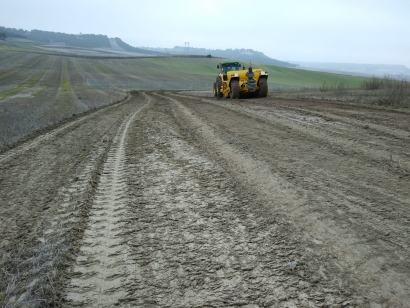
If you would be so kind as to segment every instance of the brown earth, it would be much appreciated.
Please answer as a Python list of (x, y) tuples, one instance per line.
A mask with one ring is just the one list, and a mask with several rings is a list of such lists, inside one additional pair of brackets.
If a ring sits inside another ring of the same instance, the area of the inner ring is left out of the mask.
[(134, 92), (124, 101), (85, 115), (23, 143), (0, 155), (0, 252), (2, 256), (0, 300), (4, 307), (32, 306), (133, 307), (410, 307), (410, 113), (405, 110), (388, 110), (329, 102), (264, 99), (217, 100), (206, 93), (170, 93)]

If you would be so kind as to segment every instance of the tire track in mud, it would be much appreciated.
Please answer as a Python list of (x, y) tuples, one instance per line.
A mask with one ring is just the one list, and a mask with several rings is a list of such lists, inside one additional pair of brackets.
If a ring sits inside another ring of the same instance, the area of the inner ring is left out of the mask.
[(149, 106), (137, 117), (135, 112), (118, 131), (103, 169), (89, 218), (89, 224), (67, 288), (67, 306), (106, 307), (189, 307), (193, 306), (226, 307), (246, 306), (253, 307), (282, 306), (286, 307), (349, 306), (349, 298), (331, 282), (326, 282), (312, 276), (299, 252), (289, 224), (277, 217), (268, 215), (251, 200), (255, 197), (242, 192), (223, 169), (201, 154), (178, 119), (178, 108), (167, 99), (155, 96)]
[[(50, 209), (41, 213), (44, 217), (40, 223), (42, 230), (37, 238), (29, 245), (20, 244), (16, 252), (6, 253), (3, 257), (3, 264), (8, 264), (3, 270), (5, 274), (2, 278), (6, 279), (7, 288), (2, 299), (7, 307), (23, 307), (30, 303), (35, 307), (61, 301), (60, 292), (54, 289), (62, 280), (57, 269), (67, 265), (72, 257), (75, 245), (81, 232), (84, 219), (82, 215), (87, 209), (88, 197), (93, 194), (93, 187), (94, 179), (111, 142), (107, 142), (110, 136), (106, 134), (96, 145), (96, 146), (77, 167), (75, 173), (76, 177), (58, 190), (54, 199), (50, 203)], [(33, 265), (29, 266), (25, 265), (27, 256)], [(18, 271), (25, 272), (21, 277)]]
[(190, 137), (178, 121), (178, 107), (167, 98), (155, 96), (153, 105), (136, 123), (129, 140), (129, 187), (134, 187), (127, 223), (129, 232), (128, 241), (133, 264), (127, 264), (131, 284), (125, 285), (128, 294), (120, 303), (125, 307), (268, 307), (272, 306), (285, 307), (348, 306), (350, 302), (348, 297), (331, 282), (322, 282), (316, 277), (312, 277), (298, 251), (292, 231), (287, 223), (279, 218), (266, 213), (252, 201), (255, 197), (240, 190), (222, 168), (201, 154), (199, 150), (185, 139)]
[(20, 146), (31, 145), (30, 151), (27, 150), (11, 154), (10, 159), (0, 163), (0, 193), (1, 197), (0, 220), (0, 262), (0, 307), (4, 302), (14, 306), (23, 306), (28, 302), (34, 305), (38, 303), (46, 305), (51, 303), (55, 305), (66, 297), (61, 295), (64, 290), (61, 286), (65, 282), (65, 275), (61, 275), (64, 270), (73, 263), (83, 234), (101, 170), (118, 128), (131, 113), (144, 102), (142, 94), (132, 93), (132, 101), (118, 103), (86, 115), (83, 120), (75, 123), (67, 129), (40, 139), (44, 141), (33, 145), (30, 141)]
[[(334, 103), (318, 102), (310, 102), (302, 101), (301, 104), (289, 105), (288, 101), (280, 100), (275, 100), (278, 104), (278, 108), (287, 110), (292, 113), (296, 113), (314, 115), (335, 121), (341, 121), (345, 123), (359, 127), (362, 127), (366, 124), (372, 129), (397, 138), (404, 138), (408, 137), (409, 129), (407, 118), (409, 117), (410, 112), (404, 109), (395, 110), (389, 109), (379, 108), (376, 106), (366, 107), (354, 105), (350, 105), (350, 109), (345, 107), (349, 105)], [(391, 118), (395, 118), (395, 122), (391, 122)]]
[[(289, 180), (289, 187), (267, 157), (262, 146), (252, 152), (243, 147), (248, 139), (255, 138), (254, 127), (262, 123), (254, 119), (249, 122), (241, 115), (221, 111), (219, 116), (211, 110), (202, 110), (192, 101), (142, 93), (120, 110), (103, 108), (108, 112), (97, 118), (88, 117), (88, 126), (77, 124), (43, 139), (36, 144), (22, 144), (20, 152), (6, 152), (0, 167), (10, 173), (4, 182), (16, 178), (17, 195), (3, 194), (11, 206), (19, 193), (25, 194), (27, 183), (28, 200), (42, 193), (42, 185), (51, 190), (49, 199), (40, 202), (38, 211), (27, 201), (9, 213), (9, 224), (22, 208), (38, 217), (23, 220), (24, 227), (35, 235), (41, 243), (35, 247), (57, 247), (57, 253), (69, 245), (72, 270), (66, 272), (69, 279), (65, 289), (58, 289), (54, 304), (62, 298), (68, 301), (61, 306), (106, 307), (187, 307), (191, 306), (228, 307), (338, 307), (363, 306), (379, 296), (372, 294), (366, 295), (370, 300), (348, 289), (356, 286), (332, 266), (355, 267), (360, 282), (375, 284), (374, 278), (384, 274), (388, 282), (398, 277), (393, 264), (383, 273), (365, 272), (373, 261), (360, 251), (361, 244), (343, 247), (358, 251), (364, 265), (343, 264), (343, 260), (329, 261), (332, 257), (356, 253), (351, 251), (330, 251), (334, 248), (319, 238), (308, 238), (317, 246), (305, 244), (310, 230), (345, 241), (348, 236), (336, 227), (311, 218), (310, 225), (294, 226), (301, 221), (288, 219), (303, 216), (304, 205), (337, 206), (350, 186), (347, 178), (340, 182), (329, 166), (323, 165), (323, 170), (289, 168), (291, 172), (313, 170), (313, 176), (320, 176), (314, 198), (307, 200), (295, 193), (300, 182)], [(228, 126), (244, 126), (244, 130), (232, 131), (232, 145), (218, 126), (218, 121)], [(393, 287), (387, 284), (384, 289), (396, 288), (399, 303), (407, 289), (397, 278)], [(288, 135), (272, 125), (266, 125), (265, 131), (278, 139)], [(303, 141), (298, 133), (293, 136), (303, 149), (311, 147), (311, 140)], [(332, 199), (323, 201), (339, 183), (343, 184)], [(325, 172), (331, 172), (328, 191), (323, 181)], [(27, 287), (35, 285), (44, 286), (36, 276)], [(23, 159), (30, 162), (27, 169), (19, 167)], [(294, 150), (285, 146), (291, 140), (284, 140), (281, 149)], [(351, 201), (366, 204), (365, 198)], [(62, 168), (62, 164), (73, 165), (70, 169)], [(47, 269), (49, 260), (39, 266)], [(89, 155), (81, 151), (85, 148), (90, 149)], [(266, 137), (261, 141), (268, 142), (274, 140)], [(332, 156), (331, 161), (335, 162), (340, 157)], [(301, 159), (291, 151), (293, 159)], [(46, 178), (58, 183), (53, 186)], [(399, 200), (397, 196), (391, 196), (392, 201)], [(379, 290), (373, 286), (368, 292)], [(56, 166), (48, 166), (54, 160)], [(44, 226), (28, 226), (32, 223)], [(100, 136), (93, 139), (89, 134)], [(206, 120), (209, 115), (216, 118)], [(78, 149), (71, 149), (79, 143)]]
[(125, 179), (128, 175), (125, 164), (125, 139), (130, 125), (144, 108), (149, 105), (150, 99), (146, 97), (147, 102), (131, 114), (123, 123), (118, 130), (108, 155), (107, 161), (104, 165), (103, 170), (89, 216), (89, 225), (85, 232), (82, 245), (74, 267), (74, 276), (71, 280), (67, 289), (67, 300), (73, 305), (84, 305), (91, 307), (111, 306), (126, 295), (124, 289), (127, 282), (127, 274), (125, 265), (131, 264), (127, 245), (124, 241), (123, 233), (127, 216), (127, 187)]
[[(205, 100), (227, 110), (263, 121), (269, 125), (259, 125), (262, 132), (267, 132), (275, 136), (265, 136), (264, 142), (272, 145), (278, 142), (277, 138), (282, 139), (289, 139), (286, 135), (292, 132), (292, 138), (287, 143), (290, 148), (297, 149), (302, 153), (314, 152), (323, 157), (322, 162), (310, 171), (310, 175), (306, 174), (306, 164), (316, 165), (316, 158), (305, 154), (299, 158), (301, 165), (289, 164), (287, 169), (291, 169), (296, 177), (304, 177), (304, 181), (309, 176), (315, 180), (305, 181), (304, 187), (325, 192), (329, 187), (328, 202), (337, 204), (347, 194), (353, 195), (355, 205), (360, 205), (362, 209), (344, 204), (339, 209), (364, 213), (368, 216), (370, 225), (375, 221), (379, 222), (385, 218), (391, 219), (398, 215), (404, 217), (404, 222), (408, 217), (407, 207), (402, 205), (408, 203), (408, 195), (400, 186), (400, 179), (405, 177), (409, 173), (410, 160), (398, 154), (410, 149), (406, 144), (396, 145), (400, 149), (395, 152), (393, 146), (371, 147), (364, 142), (356, 142), (352, 144), (351, 139), (362, 133), (352, 130), (336, 136), (326, 128), (322, 129), (315, 127), (308, 129), (300, 124), (291, 124), (296, 117), (302, 118), (301, 114), (290, 114), (286, 120), (276, 118), (278, 112), (277, 107), (267, 108), (263, 110), (254, 110), (254, 105), (238, 105), (231, 103)], [(400, 231), (396, 230), (389, 220), (382, 222), (385, 229), (400, 236)], [(380, 202), (388, 206), (384, 207), (378, 204), (373, 214), (367, 210), (374, 207), (365, 204), (372, 203), (376, 195)], [(380, 185), (380, 181), (393, 181), (397, 182), (393, 195), (391, 186), (384, 187)], [(244, 136), (243, 132), (232, 132), (233, 143), (240, 144), (239, 139)], [(323, 145), (330, 151), (314, 149), (301, 142), (304, 140), (317, 145), (316, 149)], [(352, 189), (352, 174), (361, 181), (357, 181), (358, 189)], [(239, 145), (249, 153), (249, 142)], [(348, 156), (349, 162), (345, 163), (345, 158), (339, 158), (341, 153)], [(297, 162), (298, 154), (294, 154), (292, 158), (285, 159)], [(399, 174), (399, 180), (392, 179), (392, 172)], [(392, 160), (391, 151), (396, 154), (397, 163)], [(347, 174), (338, 172), (342, 167), (351, 174)], [(371, 179), (368, 173), (379, 179), (376, 183)], [(255, 127), (249, 127), (249, 134), (255, 133)], [(395, 212), (389, 213), (391, 204), (395, 206)], [(265, 151), (268, 147), (261, 145), (259, 150)], [(381, 211), (385, 212), (382, 219), (379, 215)], [(332, 187), (338, 187), (337, 191), (332, 191)], [(403, 225), (408, 229), (408, 225), (405, 221)], [(263, 137), (261, 132), (257, 137)], [(353, 154), (357, 158), (352, 160)], [(339, 160), (338, 164), (333, 163)], [(289, 171), (284, 169), (284, 173)], [(371, 161), (372, 165), (367, 164)], [(272, 129), (268, 130), (270, 125)]]
[[(191, 126), (199, 128), (194, 133), (201, 142), (215, 154), (216, 159), (227, 166), (237, 178), (247, 186), (256, 190), (268, 200), (276, 200), (277, 212), (286, 214), (302, 235), (307, 247), (305, 253), (311, 256), (312, 261), (310, 266), (315, 267), (315, 258), (327, 260), (323, 265), (331, 266), (329, 271), (317, 270), (327, 276), (334, 277), (339, 274), (345, 277), (341, 285), (348, 286), (357, 286), (358, 295), (356, 305), (366, 304), (384, 307), (401, 306), (408, 301), (409, 276), (403, 273), (408, 273), (408, 239), (404, 237), (408, 232), (408, 192), (402, 185), (406, 183), (405, 179), (396, 179), (397, 175), (378, 164), (369, 164), (364, 155), (361, 157), (362, 163), (358, 166), (355, 158), (341, 156), (341, 152), (333, 152), (331, 147), (315, 147), (315, 139), (304, 138), (299, 128), (291, 132), (287, 127), (296, 128), (290, 123), (280, 119), (278, 124), (264, 114), (251, 111), (253, 105), (237, 107), (228, 102), (213, 101), (212, 103), (228, 110), (215, 109), (205, 103), (197, 103), (195, 97), (174, 102), (180, 107), (182, 115)], [(321, 143), (324, 136), (316, 139)], [(311, 134), (311, 129), (304, 134)]]
[[(278, 127), (283, 127), (294, 130), (318, 143), (340, 150), (349, 151), (348, 154), (356, 155), (368, 158), (371, 157), (374, 163), (378, 164), (382, 161), (387, 163), (393, 159), (399, 162), (396, 167), (397, 171), (403, 173), (410, 173), (410, 164), (409, 153), (404, 151), (398, 141), (410, 140), (409, 132), (405, 130), (389, 127), (385, 125), (368, 123), (344, 116), (335, 115), (335, 114), (281, 106), (260, 107), (253, 105), (248, 105), (240, 103), (233, 103), (228, 100), (224, 101), (207, 99), (200, 99), (203, 101), (232, 111), (243, 115), (252, 117), (266, 122)], [(379, 134), (372, 136), (368, 130), (373, 130)], [(177, 97), (193, 98), (185, 95), (173, 95)], [(383, 140), (380, 134), (385, 135)]]

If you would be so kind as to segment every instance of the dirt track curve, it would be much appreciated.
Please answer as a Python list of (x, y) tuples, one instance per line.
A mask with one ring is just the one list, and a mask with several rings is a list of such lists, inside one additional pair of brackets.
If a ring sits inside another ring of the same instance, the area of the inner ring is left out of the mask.
[(230, 100), (174, 93), (134, 92), (127, 100), (79, 118), (0, 155), (0, 249), (5, 269), (2, 279), (7, 279), (8, 291), (2, 290), (4, 306), (31, 304), (40, 306), (55, 305), (66, 307), (390, 307), (410, 307), (410, 112), (385, 110), (323, 102), (280, 100), (270, 98)]

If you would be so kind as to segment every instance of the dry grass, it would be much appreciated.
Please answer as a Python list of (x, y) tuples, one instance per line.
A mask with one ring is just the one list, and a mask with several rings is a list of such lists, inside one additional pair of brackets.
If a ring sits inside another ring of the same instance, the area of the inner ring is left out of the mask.
[(345, 84), (342, 83), (333, 85), (328, 85), (324, 83), (318, 88), (286, 90), (281, 89), (270, 91), (269, 96), (273, 97), (289, 99), (314, 100), (334, 101), (359, 104), (372, 105), (378, 105), (394, 107), (402, 107), (406, 108), (410, 107), (410, 82), (403, 80), (384, 79), (381, 86), (376, 84), (380, 81), (378, 80), (374, 81), (370, 80), (369, 83), (358, 89), (347, 88)]
[(379, 102), (382, 104), (394, 105), (403, 106), (410, 106), (410, 82), (404, 79), (400, 80), (402, 81), (391, 81), (387, 83), (386, 84), (385, 89), (386, 87), (386, 93), (384, 98)]
[(48, 307), (51, 303), (55, 304), (58, 300), (56, 297), (55, 283), (59, 274), (61, 274), (61, 266), (64, 262), (67, 254), (68, 247), (64, 243), (59, 241), (59, 236), (55, 235), (51, 235), (44, 238), (37, 244), (23, 243), (19, 244), (13, 252), (5, 252), (1, 260), (0, 286), (1, 294), (0, 306), (5, 308), (18, 307)]

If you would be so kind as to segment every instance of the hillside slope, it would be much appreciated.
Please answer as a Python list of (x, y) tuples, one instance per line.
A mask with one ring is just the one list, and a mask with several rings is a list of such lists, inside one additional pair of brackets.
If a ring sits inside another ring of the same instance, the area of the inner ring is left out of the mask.
[(265, 55), (261, 52), (250, 49), (233, 49), (219, 50), (200, 48), (189, 48), (189, 50), (184, 47), (178, 46), (170, 48), (134, 47), (126, 43), (119, 37), (109, 39), (107, 35), (83, 34), (69, 34), (57, 32), (34, 30), (29, 31), (21, 29), (0, 27), (0, 32), (4, 32), (9, 37), (25, 38), (36, 42), (49, 43), (62, 46), (71, 47), (107, 49), (111, 49), (116, 52), (129, 52), (141, 55), (161, 56), (166, 55), (206, 55), (210, 54), (214, 57), (218, 57), (243, 61), (247, 63), (251, 61), (271, 65), (287, 67), (295, 67), (298, 65), (273, 59)]
[(291, 67), (295, 67), (299, 65), (295, 64), (292, 64), (288, 62), (281, 61), (271, 58), (267, 56), (263, 53), (252, 49), (227, 49), (223, 50), (219, 49), (214, 49), (198, 48), (190, 47), (188, 48), (180, 46), (176, 46), (173, 48), (158, 48), (142, 47), (143, 49), (148, 50), (156, 51), (164, 53), (175, 54), (207, 55), (210, 55), (214, 57), (218, 57), (239, 60), (248, 63), (251, 61), (266, 64), (278, 66)]
[(347, 74), (359, 74), (367, 76), (377, 76), (382, 77), (386, 75), (389, 75), (393, 77), (402, 78), (410, 77), (410, 69), (403, 65), (379, 64), (370, 64), (348, 63), (317, 62), (309, 62), (295, 61), (296, 64), (300, 65), (300, 68), (310, 70), (314, 70), (326, 72), (342, 73)]

